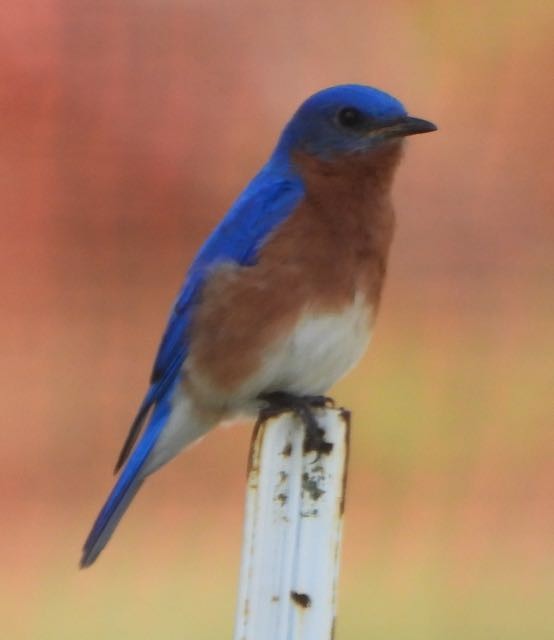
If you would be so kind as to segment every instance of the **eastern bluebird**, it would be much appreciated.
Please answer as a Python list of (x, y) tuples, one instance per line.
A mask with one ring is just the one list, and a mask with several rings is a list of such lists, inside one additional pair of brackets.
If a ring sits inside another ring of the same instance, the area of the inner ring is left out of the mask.
[(359, 85), (341, 85), (320, 91), (303, 103), (285, 128), (270, 159), (244, 191), (198, 253), (174, 305), (153, 368), (150, 384), (120, 455), (115, 471), (123, 468), (84, 545), (81, 567), (92, 565), (108, 540), (145, 478), (222, 420), (241, 414), (254, 414), (269, 402), (279, 402), (321, 396), (358, 361), (367, 347), (380, 298), (394, 226), (394, 215), (390, 200), (391, 185), (402, 151), (405, 136), (437, 130), (431, 122), (408, 116), (401, 102), (377, 89)]

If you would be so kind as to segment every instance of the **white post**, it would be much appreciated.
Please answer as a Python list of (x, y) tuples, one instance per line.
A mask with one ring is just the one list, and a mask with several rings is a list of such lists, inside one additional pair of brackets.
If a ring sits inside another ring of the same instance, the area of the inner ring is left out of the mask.
[(250, 454), (243, 548), (234, 640), (329, 640), (333, 638), (342, 519), (345, 494), (349, 436), (349, 414), (343, 410), (325, 409), (313, 411), (318, 423), (324, 431), (324, 439), (333, 445), (329, 453), (304, 452), (304, 426), (294, 415), (286, 413), (258, 425), (254, 435)]

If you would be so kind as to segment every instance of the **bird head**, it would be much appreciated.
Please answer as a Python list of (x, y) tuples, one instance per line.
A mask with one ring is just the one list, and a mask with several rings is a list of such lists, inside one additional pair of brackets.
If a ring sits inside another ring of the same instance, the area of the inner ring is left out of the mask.
[(401, 103), (389, 94), (368, 86), (350, 84), (331, 87), (314, 94), (301, 105), (286, 127), (277, 146), (276, 153), (278, 157), (290, 157), (291, 153), (300, 152), (328, 159), (341, 155), (365, 153), (394, 140), (400, 140), (407, 136), (434, 131), (438, 128), (429, 121), (409, 116)]

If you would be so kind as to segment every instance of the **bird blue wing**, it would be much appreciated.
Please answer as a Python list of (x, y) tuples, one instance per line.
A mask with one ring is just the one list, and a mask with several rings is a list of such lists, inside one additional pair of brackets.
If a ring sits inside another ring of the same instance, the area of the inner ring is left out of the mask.
[(301, 181), (293, 178), (276, 179), (265, 169), (252, 181), (205, 243), (191, 266), (184, 284), (176, 299), (154, 363), (148, 390), (131, 427), (115, 468), (117, 473), (128, 457), (135, 443), (147, 414), (166, 394), (178, 376), (188, 351), (187, 333), (194, 301), (204, 282), (207, 273), (220, 263), (229, 262), (246, 265), (255, 263), (257, 251), (274, 228), (292, 212), (304, 193)]
[[(172, 392), (179, 379), (181, 367), (186, 357), (188, 348), (187, 331), (194, 301), (204, 282), (208, 272), (219, 263), (232, 262), (243, 265), (254, 264), (259, 249), (273, 229), (288, 217), (303, 196), (303, 189), (300, 182), (290, 179), (271, 180), (261, 172), (248, 187), (207, 241), (193, 263), (183, 286), (176, 300), (153, 367), (150, 386), (136, 416), (120, 456), (116, 470), (126, 464), (99, 514), (84, 545), (80, 566), (87, 567), (93, 563), (108, 541), (124, 513), (145, 479), (144, 466), (170, 417)], [(134, 445), (139, 435), (143, 423), (151, 408), (152, 412), (148, 425), (135, 448)]]
[(141, 472), (144, 465), (155, 445), (171, 413), (171, 394), (166, 394), (155, 406), (149, 424), (136, 448), (124, 468), (109, 496), (96, 519), (83, 547), (80, 565), (83, 568), (90, 566), (96, 559), (107, 543), (120, 520), (145, 479), (145, 474)]

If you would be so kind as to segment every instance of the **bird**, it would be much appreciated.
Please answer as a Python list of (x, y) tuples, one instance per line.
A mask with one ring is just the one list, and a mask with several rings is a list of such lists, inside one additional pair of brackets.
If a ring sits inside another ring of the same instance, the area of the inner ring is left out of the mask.
[(391, 194), (394, 176), (402, 156), (405, 137), (437, 130), (432, 122), (409, 115), (401, 102), (382, 90), (359, 84), (344, 84), (320, 90), (303, 102), (285, 126), (268, 161), (253, 178), (200, 249), (190, 267), (173, 306), (153, 366), (149, 384), (116, 464), (117, 479), (84, 544), (80, 565), (85, 568), (95, 562), (145, 479), (222, 421), (241, 415), (250, 416), (275, 406), (287, 406), (306, 416), (319, 401), (326, 402), (328, 389), (357, 363), (368, 347), (379, 305), (395, 223)]

